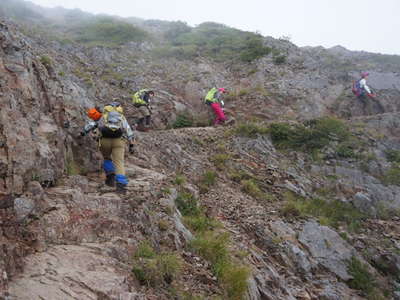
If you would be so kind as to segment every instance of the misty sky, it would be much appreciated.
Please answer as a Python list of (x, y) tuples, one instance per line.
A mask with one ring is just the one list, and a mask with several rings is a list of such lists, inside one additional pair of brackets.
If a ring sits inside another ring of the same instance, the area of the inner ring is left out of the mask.
[(125, 17), (132, 16), (146, 19), (175, 20), (185, 21), (190, 25), (196, 25), (206, 21), (212, 21), (225, 24), (239, 29), (257, 32), (275, 37), (290, 36), (292, 41), (299, 46), (318, 46), (331, 47), (337, 45), (341, 45), (351, 50), (361, 50), (391, 54), (400, 54), (400, 0), (110, 0), (30, 0), (35, 3), (46, 7), (62, 6), (66, 8), (79, 8), (85, 11), (96, 13), (106, 13)]

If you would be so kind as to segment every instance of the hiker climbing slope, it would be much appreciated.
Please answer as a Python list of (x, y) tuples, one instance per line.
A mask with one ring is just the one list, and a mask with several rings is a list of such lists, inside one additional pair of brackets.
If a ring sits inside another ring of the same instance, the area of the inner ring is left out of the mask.
[(137, 127), (136, 129), (140, 131), (148, 131), (150, 126), (151, 116), (151, 108), (150, 104), (151, 100), (154, 96), (154, 91), (149, 89), (141, 89), (132, 96), (132, 101), (135, 107), (137, 108), (140, 115), (137, 123)]
[[(362, 103), (363, 105), (364, 114), (384, 113), (385, 110), (381, 102), (377, 100), (376, 95), (367, 84), (367, 79), (370, 73), (366, 72), (362, 72), (361, 77), (357, 82), (353, 82), (353, 86), (352, 91)], [(369, 98), (373, 100), (372, 102), (367, 99)]]
[(367, 82), (366, 80), (369, 75), (369, 73), (367, 72), (362, 72), (361, 75), (361, 77), (357, 82), (353, 83), (353, 93), (358, 97), (365, 97), (365, 95), (366, 95), (371, 98), (375, 98), (375, 94), (373, 94), (370, 88), (367, 84)]
[(123, 114), (123, 109), (118, 102), (112, 102), (111, 104), (107, 105), (103, 108), (103, 112), (100, 118), (96, 121), (90, 121), (85, 127), (81, 134), (82, 135), (88, 134), (89, 132), (98, 128), (100, 136), (99, 145), (100, 143), (100, 150), (104, 159), (103, 166), (106, 176), (105, 184), (109, 186), (115, 186), (116, 182), (116, 192), (123, 194), (125, 194), (127, 190), (128, 179), (125, 174), (124, 159), (126, 141), (129, 141), (129, 149), (131, 153), (133, 150), (133, 141), (134, 137), (133, 132)]
[(222, 99), (222, 95), (228, 92), (226, 90), (225, 88), (218, 88), (214, 87), (208, 92), (205, 98), (205, 103), (209, 105), (210, 105), (213, 110), (216, 117), (213, 123), (215, 125), (223, 124), (227, 119), (225, 116), (223, 109), (224, 103)]

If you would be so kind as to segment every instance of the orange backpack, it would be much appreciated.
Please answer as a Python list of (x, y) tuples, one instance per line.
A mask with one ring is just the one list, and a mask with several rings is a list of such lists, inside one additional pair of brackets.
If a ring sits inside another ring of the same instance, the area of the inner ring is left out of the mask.
[(91, 119), (95, 121), (97, 121), (102, 117), (102, 113), (100, 112), (95, 108), (90, 108), (92, 109), (88, 109), (87, 114), (87, 116)]

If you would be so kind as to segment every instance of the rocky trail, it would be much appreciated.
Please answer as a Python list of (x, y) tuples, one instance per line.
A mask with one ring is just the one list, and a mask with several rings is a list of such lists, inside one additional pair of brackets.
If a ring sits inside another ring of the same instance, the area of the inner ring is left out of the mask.
[[(277, 153), (268, 139), (262, 136), (255, 138), (226, 138), (230, 128), (214, 128), (210, 127), (148, 132), (139, 135), (136, 151), (141, 154), (127, 156), (127, 174), (130, 179), (127, 195), (121, 197), (102, 185), (103, 175), (94, 172), (86, 177), (79, 175), (64, 177), (56, 186), (44, 189), (36, 182), (31, 182), (27, 194), (22, 196), (24, 205), (15, 207), (18, 218), (23, 219), (24, 231), (30, 235), (22, 242), (28, 253), (21, 263), (25, 267), (9, 281), (6, 299), (171, 299), (175, 297), (165, 283), (158, 287), (141, 285), (133, 273), (134, 255), (142, 241), (147, 240), (159, 251), (174, 251), (184, 260), (184, 269), (171, 285), (182, 291), (202, 295), (207, 299), (219, 295), (225, 300), (224, 292), (210, 269), (210, 265), (189, 246), (194, 236), (187, 226), (175, 203), (180, 191), (189, 191), (197, 197), (206, 214), (222, 224), (221, 230), (230, 234), (231, 250), (242, 262), (251, 267), (247, 297), (251, 299), (358, 299), (357, 292), (350, 289), (342, 282), (351, 278), (347, 270), (346, 261), (355, 255), (364, 261), (357, 251), (333, 230), (312, 221), (282, 218), (281, 209), (284, 204), (281, 191), (296, 186), (295, 176), (275, 165), (281, 154)], [(229, 174), (237, 166), (241, 166), (250, 174), (261, 177), (265, 185), (270, 191), (267, 198), (248, 195), (239, 183), (232, 180)], [(198, 175), (213, 169), (217, 175), (217, 183), (205, 191), (200, 188)], [(215, 149), (230, 157), (223, 165), (214, 165), (213, 159)], [(392, 221), (374, 223), (371, 219), (371, 227), (382, 226), (397, 227)], [(185, 179), (177, 184), (177, 174)]]

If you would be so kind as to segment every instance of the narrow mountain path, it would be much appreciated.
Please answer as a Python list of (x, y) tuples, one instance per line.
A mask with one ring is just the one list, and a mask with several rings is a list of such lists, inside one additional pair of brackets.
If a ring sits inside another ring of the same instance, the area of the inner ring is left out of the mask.
[[(279, 212), (283, 202), (279, 195), (282, 188), (296, 187), (302, 170), (286, 169), (278, 167), (279, 155), (266, 137), (245, 138), (232, 135), (228, 128), (205, 127), (167, 130), (139, 133), (134, 155), (126, 155), (126, 169), (129, 180), (128, 195), (120, 196), (111, 189), (103, 186), (104, 175), (100, 173), (69, 176), (60, 180), (57, 186), (43, 190), (38, 186), (40, 213), (29, 217), (27, 230), (34, 233), (36, 240), (34, 246), (35, 252), (24, 258), (25, 269), (9, 283), (10, 299), (77, 299), (81, 300), (98, 299), (132, 300), (137, 299), (171, 299), (171, 288), (205, 296), (221, 295), (221, 287), (211, 271), (210, 263), (201, 258), (188, 247), (193, 236), (184, 225), (174, 201), (180, 188), (188, 190), (198, 197), (207, 214), (223, 223), (222, 230), (230, 233), (231, 239), (230, 252), (251, 268), (247, 298), (251, 300), (264, 299), (321, 299), (320, 295), (332, 295), (331, 299), (361, 299), (332, 273), (338, 272), (332, 264), (329, 256), (340, 265), (342, 252), (348, 254), (350, 245), (343, 246), (337, 233), (314, 222), (284, 220)], [(140, 242), (151, 241), (157, 251), (178, 252), (185, 265), (179, 279), (171, 286), (142, 286), (132, 273), (133, 256)], [(242, 187), (242, 183), (232, 180), (231, 173), (236, 170), (242, 170), (259, 179), (265, 192), (263, 197), (250, 196)], [(325, 249), (315, 257), (308, 246), (298, 240), (299, 232), (305, 236), (328, 231), (331, 237), (325, 245), (332, 244), (333, 250)], [(203, 174), (209, 171), (217, 173), (216, 182), (205, 192), (200, 193), (199, 185)], [(320, 267), (318, 259), (323, 264), (327, 261), (330, 269)], [(223, 159), (223, 164), (219, 166), (217, 158)], [(184, 178), (183, 182), (178, 183), (177, 177)]]

